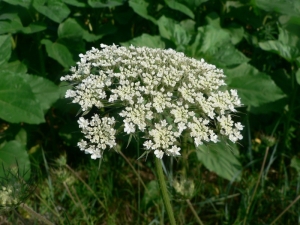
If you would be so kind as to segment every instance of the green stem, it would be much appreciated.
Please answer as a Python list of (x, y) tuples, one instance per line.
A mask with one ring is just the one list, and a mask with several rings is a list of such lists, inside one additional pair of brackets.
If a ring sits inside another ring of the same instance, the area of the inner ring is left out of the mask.
[(173, 211), (168, 193), (166, 182), (163, 174), (162, 165), (160, 159), (159, 159), (155, 157), (155, 161), (156, 171), (160, 187), (164, 203), (170, 222), (171, 225), (176, 225), (176, 224)]

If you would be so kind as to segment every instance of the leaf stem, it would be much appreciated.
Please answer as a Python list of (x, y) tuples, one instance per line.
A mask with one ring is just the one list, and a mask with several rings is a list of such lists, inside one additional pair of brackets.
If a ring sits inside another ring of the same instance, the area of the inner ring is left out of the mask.
[(173, 210), (171, 205), (170, 196), (169, 198), (166, 182), (163, 173), (162, 167), (161, 160), (155, 157), (155, 161), (156, 171), (160, 187), (164, 203), (169, 219), (171, 225), (176, 225), (176, 221), (175, 220)]

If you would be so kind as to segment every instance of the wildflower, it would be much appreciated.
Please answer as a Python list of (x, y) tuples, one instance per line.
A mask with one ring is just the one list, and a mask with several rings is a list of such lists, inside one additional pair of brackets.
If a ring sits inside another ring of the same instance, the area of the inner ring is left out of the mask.
[[(61, 80), (73, 82), (74, 88), (66, 92), (66, 98), (71, 98), (73, 103), (79, 103), (83, 112), (87, 112), (93, 107), (99, 108), (99, 114), (95, 114), (90, 120), (80, 117), (78, 122), (85, 139), (77, 143), (80, 149), (91, 155), (92, 159), (101, 158), (104, 150), (116, 146), (116, 136), (120, 133), (133, 134), (141, 131), (146, 139), (143, 145), (146, 151), (153, 151), (157, 158), (162, 158), (164, 154), (171, 156), (180, 156), (180, 136), (186, 133), (192, 137), (196, 146), (209, 142), (218, 142), (220, 136), (225, 136), (234, 142), (242, 139), (241, 131), (243, 127), (240, 123), (236, 123), (231, 119), (231, 114), (236, 112), (235, 108), (242, 106), (236, 90), (224, 90), (225, 83), (223, 71), (207, 63), (203, 60), (195, 60), (171, 49), (163, 50), (144, 47), (119, 47), (115, 45), (109, 46), (101, 44), (101, 50), (94, 48), (84, 54), (80, 54), (80, 60), (75, 67), (71, 68), (71, 75), (63, 76)], [(109, 115), (99, 116), (109, 111)]]

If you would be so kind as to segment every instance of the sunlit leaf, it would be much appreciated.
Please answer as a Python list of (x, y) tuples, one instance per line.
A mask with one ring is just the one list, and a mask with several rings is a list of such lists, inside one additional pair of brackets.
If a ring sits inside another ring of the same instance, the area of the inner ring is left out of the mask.
[(46, 50), (49, 56), (50, 57), (54, 59), (66, 68), (71, 68), (69, 67), (75, 65), (75, 60), (74, 62), (73, 57), (68, 48), (64, 45), (56, 42), (57, 43), (52, 43), (50, 40), (44, 39), (40, 42), (46, 46)]
[(12, 5), (19, 5), (26, 8), (29, 8), (32, 1), (33, 0), (3, 0), (3, 1), (8, 3)]
[(57, 86), (51, 81), (39, 76), (24, 74), (23, 78), (30, 86), (36, 98), (39, 102), (41, 107), (44, 111), (47, 111), (51, 106), (54, 102), (58, 100), (60, 95), (59, 91), (59, 87)]
[(233, 69), (226, 69), (225, 73), (227, 77), (226, 80), (229, 88), (237, 89), (243, 104), (250, 106), (255, 106), (255, 107), (278, 100), (287, 96), (282, 92), (282, 91), (275, 83), (271, 78), (271, 77), (264, 73), (260, 72), (254, 67), (246, 63), (245, 63)]
[(109, 7), (109, 8), (119, 6), (124, 4), (124, 1), (122, 0), (105, 0), (107, 1), (99, 0), (88, 0), (88, 4), (92, 7), (94, 8), (98, 8)]
[(63, 0), (64, 3), (75, 6), (80, 7), (86, 7), (87, 5), (87, 4), (79, 0)]
[(0, 70), (4, 71), (5, 70), (15, 73), (25, 74), (27, 72), (27, 68), (25, 64), (24, 64), (19, 61), (12, 61), (14, 62), (5, 63), (1, 65), (0, 66)]
[(167, 5), (172, 9), (177, 10), (181, 12), (194, 19), (194, 17), (195, 17), (193, 12), (185, 5), (181, 3), (176, 1), (177, 0), (164, 0)]
[(162, 16), (157, 22), (159, 29), (160, 35), (165, 38), (168, 39), (174, 43), (177, 47), (177, 49), (181, 46), (187, 46), (191, 39), (191, 35), (185, 30), (183, 26), (177, 23), (173, 20), (164, 16)]
[(20, 142), (15, 140), (7, 142), (3, 147), (0, 148), (0, 178), (6, 177), (5, 175), (8, 171), (12, 172), (16, 172), (16, 174), (19, 173), (19, 176), (23, 177), (24, 179), (28, 179), (30, 176), (30, 162), (25, 146)]
[(123, 46), (127, 46), (127, 47), (131, 45), (131, 44), (135, 46), (141, 47), (145, 46), (146, 47), (155, 48), (159, 48), (163, 49), (165, 48), (165, 44), (162, 40), (160, 36), (152, 36), (148, 34), (142, 34), (142, 35), (131, 40), (127, 42), (121, 43)]
[(43, 111), (30, 86), (22, 77), (22, 76), (17, 74), (6, 71), (0, 71), (0, 118), (9, 122), (14, 123), (24, 122), (32, 124), (38, 124), (44, 122), (44, 116)]
[(136, 13), (142, 17), (148, 20), (149, 20), (155, 24), (156, 24), (156, 19), (149, 15), (147, 9), (149, 5), (145, 0), (129, 0), (129, 5), (134, 11)]
[(12, 49), (11, 42), (11, 36), (9, 35), (0, 35), (0, 65), (6, 62), (10, 58)]
[(70, 9), (68, 8), (66, 4), (65, 4), (60, 0), (33, 0), (33, 7), (40, 13), (44, 15), (50, 19), (58, 23), (60, 23), (66, 18), (67, 18), (70, 13)]
[(220, 176), (231, 181), (234, 180), (241, 180), (241, 170), (242, 168), (240, 163), (237, 158), (238, 154), (238, 150), (234, 144), (228, 144), (224, 141), (219, 142), (211, 144), (197, 146), (196, 153), (198, 159), (206, 168)]

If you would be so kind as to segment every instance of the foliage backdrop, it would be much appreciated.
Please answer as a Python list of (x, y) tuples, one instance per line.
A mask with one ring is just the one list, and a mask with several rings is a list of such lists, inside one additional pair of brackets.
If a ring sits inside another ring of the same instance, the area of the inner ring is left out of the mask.
[[(66, 176), (78, 179), (71, 184), (83, 199), (82, 205), (90, 216), (85, 215), (82, 224), (109, 224), (132, 223), (155, 224), (163, 213), (158, 209), (161, 203), (157, 195), (157, 186), (154, 180), (152, 160), (136, 162), (139, 154), (133, 143), (126, 148), (127, 140), (121, 141), (120, 147), (127, 157), (108, 151), (100, 167), (79, 151), (76, 145), (81, 136), (76, 123), (78, 107), (63, 97), (68, 84), (60, 81), (60, 77), (67, 74), (70, 67), (75, 65), (79, 54), (96, 47), (100, 47), (100, 43), (108, 44), (144, 46), (156, 48), (172, 48), (196, 59), (204, 58), (208, 62), (224, 70), (229, 89), (237, 89), (244, 105), (239, 111), (236, 118), (245, 124), (244, 139), (239, 145), (228, 146), (223, 143), (210, 147), (205, 146), (185, 155), (182, 160), (175, 162), (174, 177), (179, 176), (192, 179), (197, 188), (190, 199), (205, 224), (239, 224), (247, 218), (249, 224), (269, 224), (298, 196), (300, 184), (299, 136), (300, 32), (300, 2), (296, 0), (239, 0), (235, 1), (219, 0), (87, 0), (2, 0), (0, 4), (0, 161), (0, 177), (5, 177), (5, 172), (17, 166), (26, 179), (33, 176), (37, 184), (37, 192), (27, 203), (43, 214), (61, 224), (79, 224), (75, 215), (78, 208), (67, 195), (69, 190), (64, 176), (56, 174), (61, 169)], [(195, 220), (185, 201), (174, 201), (174, 207), (178, 212), (178, 224), (194, 224)], [(300, 217), (300, 204), (296, 204), (278, 221), (282, 224), (298, 224)], [(90, 185), (101, 201), (92, 202), (94, 209), (87, 209), (94, 196), (78, 183), (79, 177)], [(146, 193), (124, 158), (134, 164), (150, 191)], [(267, 159), (263, 172), (259, 173), (264, 155)], [(79, 171), (79, 175), (70, 175), (71, 167)], [(117, 203), (122, 196), (125, 205), (123, 209)], [(258, 179), (260, 183), (258, 192), (253, 191)], [(59, 206), (63, 209), (49, 211)], [(46, 186), (49, 193), (42, 193)], [(177, 193), (169, 187), (175, 197)], [(125, 191), (131, 193), (124, 198)]]

